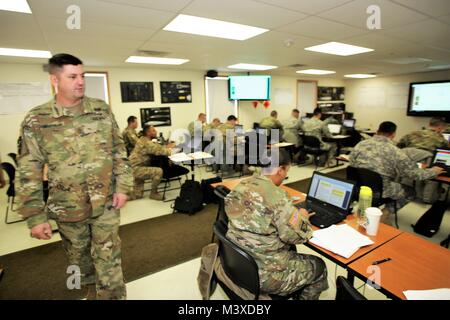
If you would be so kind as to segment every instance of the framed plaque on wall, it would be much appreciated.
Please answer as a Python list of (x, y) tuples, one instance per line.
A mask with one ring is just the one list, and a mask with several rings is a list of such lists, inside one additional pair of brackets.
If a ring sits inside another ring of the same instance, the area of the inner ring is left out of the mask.
[(176, 82), (178, 81), (164, 82), (160, 82), (161, 96), (161, 103), (191, 103), (192, 101), (191, 86), (191, 82)]
[(154, 101), (153, 82), (120, 82), (122, 102), (126, 103), (127, 102), (145, 102)]
[(141, 108), (140, 110), (141, 122), (141, 126), (143, 129), (145, 125), (151, 125), (155, 127), (166, 126), (171, 126), (171, 114), (170, 107), (158, 107), (156, 108)]

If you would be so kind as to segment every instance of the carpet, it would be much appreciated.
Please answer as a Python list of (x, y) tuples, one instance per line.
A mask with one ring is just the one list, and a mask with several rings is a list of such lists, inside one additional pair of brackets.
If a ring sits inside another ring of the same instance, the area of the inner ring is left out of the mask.
[[(122, 241), (122, 264), (125, 281), (129, 282), (195, 258), (200, 256), (202, 248), (210, 242), (212, 234), (212, 225), (215, 220), (217, 212), (217, 205), (209, 204), (201, 211), (192, 216), (181, 214), (171, 214), (126, 225), (120, 227), (120, 234)], [(80, 299), (85, 297), (86, 293), (81, 290), (67, 290), (66, 283), (69, 274), (66, 274), (67, 260), (60, 241), (13, 253), (0, 257), (0, 262), (5, 270), (3, 278), (0, 282), (0, 299), (36, 299), (40, 300), (59, 299)], [(307, 192), (310, 180), (309, 178), (286, 185), (303, 192)], [(329, 175), (340, 178), (345, 178), (345, 169), (333, 172)]]

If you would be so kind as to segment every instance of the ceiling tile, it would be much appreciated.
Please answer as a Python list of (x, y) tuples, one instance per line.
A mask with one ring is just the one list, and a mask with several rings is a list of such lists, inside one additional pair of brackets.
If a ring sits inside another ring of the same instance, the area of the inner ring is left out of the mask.
[(381, 17), (381, 25), (382, 29), (386, 29), (398, 26), (402, 26), (422, 20), (426, 19), (429, 17), (386, 0), (358, 0), (320, 14), (318, 15), (321, 17), (340, 22), (357, 27), (367, 29), (367, 21), (370, 15), (366, 12), (368, 7), (371, 5), (377, 5), (380, 7)]
[(200, 0), (195, 0), (181, 12), (185, 14), (215, 19), (270, 29), (273, 29), (278, 27), (300, 19), (306, 17), (306, 15), (301, 13), (295, 12), (289, 10), (247, 0), (232, 0), (222, 1)]
[(425, 0), (427, 1), (421, 0), (391, 0), (394, 2), (405, 6), (432, 16), (437, 17), (445, 15), (450, 14), (450, 0)]
[(98, 1), (111, 3), (122, 4), (130, 6), (134, 6), (139, 7), (160, 10), (173, 12), (177, 12), (181, 10), (188, 4), (193, 0), (154, 0), (150, 1), (146, 0), (98, 0)]
[(0, 11), (0, 47), (29, 49), (44, 50), (48, 50), (43, 34), (32, 15), (14, 12)]
[(329, 0), (325, 1), (309, 0), (255, 0), (258, 2), (275, 5), (276, 6), (305, 13), (310, 14), (316, 14), (320, 12), (334, 8), (346, 3), (350, 2), (355, 0)]

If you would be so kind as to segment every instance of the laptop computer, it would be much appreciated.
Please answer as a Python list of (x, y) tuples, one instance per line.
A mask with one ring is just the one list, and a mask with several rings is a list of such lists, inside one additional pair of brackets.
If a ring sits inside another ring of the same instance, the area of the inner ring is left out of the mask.
[(449, 176), (450, 176), (450, 149), (442, 148), (437, 148), (434, 153), (431, 166), (439, 166), (447, 170), (443, 173), (440, 175)]
[(444, 138), (450, 143), (450, 133), (443, 133)]
[(342, 125), (338, 124), (328, 124), (328, 128), (331, 134), (334, 135), (339, 135), (341, 132)]
[(355, 124), (356, 120), (354, 119), (346, 119), (344, 120), (343, 121), (343, 126), (346, 128), (354, 128), (355, 126)]
[(310, 183), (309, 188), (305, 202), (301, 203), (296, 207), (302, 207), (308, 210), (308, 212), (315, 212), (315, 215), (311, 216), (310, 219), (311, 224), (320, 228), (326, 228), (342, 221), (352, 212), (350, 206), (354, 195), (355, 183), (326, 175), (318, 172), (314, 172)]

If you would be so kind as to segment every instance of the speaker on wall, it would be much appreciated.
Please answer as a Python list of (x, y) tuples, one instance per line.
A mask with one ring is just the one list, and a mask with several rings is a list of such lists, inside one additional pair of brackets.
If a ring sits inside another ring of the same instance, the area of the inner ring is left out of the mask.
[(216, 77), (218, 76), (218, 72), (214, 70), (208, 70), (206, 76), (212, 78)]

